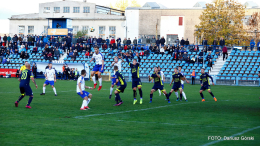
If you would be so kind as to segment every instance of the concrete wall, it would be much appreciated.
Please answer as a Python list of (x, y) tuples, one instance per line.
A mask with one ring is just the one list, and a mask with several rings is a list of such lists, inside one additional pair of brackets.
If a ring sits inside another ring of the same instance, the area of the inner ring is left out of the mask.
[(135, 37), (138, 38), (139, 34), (139, 10), (128, 10), (130, 11), (126, 11), (126, 18), (127, 34), (127, 38), (130, 38), (132, 41)]
[[(139, 13), (139, 35), (156, 35), (156, 24), (158, 21), (158, 34), (164, 34), (164, 31), (163, 33), (161, 32), (161, 28), (170, 27), (175, 27), (175, 24), (178, 24), (178, 20), (171, 26), (170, 24), (164, 27), (161, 23), (161, 16), (183, 16), (184, 32), (177, 32), (179, 36), (183, 36), (185, 40), (188, 38), (190, 42), (190, 43), (194, 43), (194, 35), (195, 25), (199, 24), (200, 20), (199, 21), (199, 17), (204, 9), (180, 9), (170, 10), (165, 9), (161, 10), (140, 10)], [(176, 28), (172, 28), (170, 29), (174, 29)]]

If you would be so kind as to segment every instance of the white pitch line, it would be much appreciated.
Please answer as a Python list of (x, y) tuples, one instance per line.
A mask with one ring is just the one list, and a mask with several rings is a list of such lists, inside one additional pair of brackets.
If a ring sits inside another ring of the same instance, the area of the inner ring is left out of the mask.
[[(62, 92), (72, 92), (77, 90), (71, 90), (61, 91), (57, 90), (57, 93)], [(19, 91), (15, 92), (0, 92), (1, 93), (19, 93)], [(43, 93), (41, 92), (32, 92), (35, 93)], [(87, 90), (85, 91), (90, 91), (91, 92), (93, 90)], [(54, 92), (52, 91), (45, 91), (48, 92)], [(104, 90), (109, 90), (107, 89), (101, 89)], [(34, 89), (37, 90), (39, 89)], [(51, 90), (51, 89), (50, 88), (50, 90)], [(76, 93), (76, 92), (75, 91), (75, 93)]]
[(111, 113), (97, 114), (88, 115), (82, 116), (77, 116), (74, 118), (81, 119), (88, 117), (102, 116), (107, 115), (119, 114), (124, 113), (135, 112), (149, 110), (161, 108), (167, 107), (171, 106), (184, 104), (195, 103), (201, 103), (199, 102), (191, 102), (187, 103), (184, 103), (176, 104), (161, 106), (150, 108), (142, 109), (134, 110), (124, 111)]
[[(228, 137), (235, 137), (243, 134), (256, 129), (260, 128), (260, 126), (256, 126), (258, 127), (250, 128), (239, 133), (234, 134), (234, 135)], [(222, 139), (215, 141), (213, 141), (203, 145), (201, 146), (207, 146), (220, 142), (224, 140), (223, 137)]]

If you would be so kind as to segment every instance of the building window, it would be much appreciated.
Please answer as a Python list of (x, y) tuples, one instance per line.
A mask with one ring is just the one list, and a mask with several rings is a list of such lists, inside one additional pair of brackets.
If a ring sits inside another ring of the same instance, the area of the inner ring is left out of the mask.
[(25, 32), (25, 26), (19, 26), (19, 34), (24, 34)]
[(34, 34), (34, 26), (28, 26), (28, 34)]
[(179, 26), (182, 26), (183, 24), (183, 17), (179, 17)]
[(44, 13), (50, 13), (50, 7), (44, 7)]
[(90, 13), (90, 7), (84, 7), (83, 9), (83, 13)]
[(116, 26), (110, 26), (109, 29), (109, 38), (113, 38), (111, 37), (116, 38)]
[(48, 31), (48, 26), (44, 26), (44, 34), (47, 35)]
[(73, 13), (79, 13), (80, 11), (80, 7), (73, 7)]
[(70, 13), (70, 7), (63, 7), (63, 13)]
[(56, 13), (60, 13), (60, 7), (54, 7), (54, 12)]
[(79, 26), (73, 26), (73, 34), (77, 34), (77, 33), (79, 30)]
[(105, 39), (105, 26), (99, 26), (99, 37), (103, 39)]

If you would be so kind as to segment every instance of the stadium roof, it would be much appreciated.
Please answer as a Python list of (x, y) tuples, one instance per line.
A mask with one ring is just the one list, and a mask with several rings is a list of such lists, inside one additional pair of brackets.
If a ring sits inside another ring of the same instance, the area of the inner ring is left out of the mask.
[(197, 7), (206, 8), (206, 5), (207, 3), (203, 1), (202, 2), (198, 2), (192, 7)]
[(151, 9), (160, 9), (160, 6), (155, 2), (147, 2), (142, 6), (145, 7), (149, 7)]
[(251, 1), (248, 1), (243, 5), (247, 7), (245, 8), (258, 8), (259, 7), (255, 2)]

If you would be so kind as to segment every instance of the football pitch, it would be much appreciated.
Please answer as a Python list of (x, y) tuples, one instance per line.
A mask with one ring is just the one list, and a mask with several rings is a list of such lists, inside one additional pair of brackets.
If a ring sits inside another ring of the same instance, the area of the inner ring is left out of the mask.
[[(108, 99), (109, 95), (110, 82), (103, 82), (103, 87), (101, 91), (93, 90), (86, 90), (94, 95), (89, 105), (90, 109), (86, 111), (81, 111), (82, 98), (76, 94), (76, 81), (62, 81), (58, 80), (55, 84), (58, 96), (55, 96), (51, 87), (47, 86), (46, 91), (46, 95), (41, 96), (44, 79), (37, 79), (38, 90), (31, 81), (31, 87), (34, 94), (34, 98), (31, 104), (32, 109), (25, 109), (28, 99), (28, 95), (21, 101), (18, 108), (13, 105), (20, 95), (19, 90), (19, 84), (18, 80), (14, 78), (8, 79), (0, 78), (0, 145), (6, 146), (11, 145), (49, 145), (54, 146), (61, 145), (80, 146), (84, 145), (95, 146), (93, 145), (120, 146), (125, 145), (130, 146), (140, 145), (153, 146), (180, 145), (184, 146), (211, 145), (225, 146), (236, 145), (260, 145), (260, 87), (220, 86), (211, 86), (212, 91), (218, 100), (216, 103), (208, 92), (203, 92), (206, 102), (201, 102), (201, 98), (199, 93), (200, 85), (189, 85), (185, 84), (185, 92), (189, 102), (177, 101), (174, 93), (170, 96), (171, 104), (167, 103), (164, 96), (159, 96), (157, 91), (154, 93), (153, 102), (149, 104), (150, 94), (153, 83), (143, 83), (143, 104), (139, 105), (139, 92), (137, 92), (138, 103), (133, 106), (133, 91), (129, 82), (126, 91), (120, 95), (124, 103), (120, 107), (115, 107), (114, 93), (112, 99)], [(168, 83), (164, 86), (168, 94), (171, 88)], [(86, 86), (93, 86), (93, 82), (86, 81)], [(234, 139), (228, 139), (224, 137), (229, 137), (233, 135)], [(236, 140), (237, 136), (240, 140)]]

